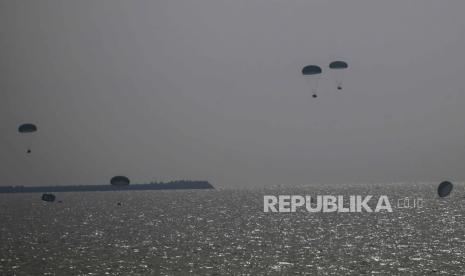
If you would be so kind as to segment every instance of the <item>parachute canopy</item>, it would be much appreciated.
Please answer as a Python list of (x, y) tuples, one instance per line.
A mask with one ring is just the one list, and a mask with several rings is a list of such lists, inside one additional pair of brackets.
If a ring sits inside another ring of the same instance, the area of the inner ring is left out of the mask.
[(42, 200), (48, 202), (54, 202), (56, 198), (54, 194), (48, 194), (44, 193), (43, 195), (42, 193)]
[(447, 181), (444, 181), (440, 183), (438, 187), (438, 193), (439, 197), (445, 197), (449, 195), (453, 188), (453, 184), (451, 182)]
[(321, 74), (322, 72), (322, 68), (316, 65), (308, 65), (304, 67), (303, 66), (302, 73), (304, 75), (314, 75)]
[(302, 73), (305, 77), (306, 76), (307, 81), (313, 94), (312, 95), (315, 99), (317, 96), (318, 80), (319, 76), (322, 72), (322, 68), (316, 65), (308, 65), (304, 67), (303, 66)]
[(32, 133), (37, 131), (37, 126), (33, 124), (29, 123), (25, 123), (27, 124), (23, 124), (18, 127), (18, 132), (23, 133)]
[(343, 85), (344, 73), (345, 70), (342, 70), (348, 68), (348, 64), (344, 61), (334, 61), (329, 64), (329, 68), (331, 69), (333, 77), (336, 83), (337, 87), (338, 90), (342, 90)]
[(128, 186), (130, 183), (130, 181), (128, 177), (124, 176), (114, 176), (110, 181), (111, 185), (116, 186)]
[(344, 69), (348, 68), (348, 64), (346, 62), (342, 61), (334, 61), (330, 63), (329, 66), (330, 69)]

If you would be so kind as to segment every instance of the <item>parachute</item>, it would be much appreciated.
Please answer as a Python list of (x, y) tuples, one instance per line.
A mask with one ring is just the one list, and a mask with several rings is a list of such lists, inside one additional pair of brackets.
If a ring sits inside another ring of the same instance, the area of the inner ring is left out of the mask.
[(42, 193), (42, 200), (48, 202), (54, 202), (56, 198), (54, 194), (48, 194), (44, 193), (43, 195)]
[(32, 133), (37, 131), (37, 126), (33, 124), (27, 123), (25, 124), (23, 124), (18, 127), (18, 132), (23, 133)]
[(308, 65), (302, 68), (302, 76), (303, 74), (306, 78), (312, 92), (312, 97), (315, 98), (317, 97), (318, 79), (319, 79), (321, 74), (322, 74), (322, 68), (316, 65)]
[(125, 176), (114, 176), (110, 181), (111, 185), (119, 187), (124, 186), (128, 186), (130, 183), (130, 179)]
[(348, 68), (348, 64), (344, 61), (334, 61), (329, 64), (329, 68), (331, 69), (332, 75), (334, 75), (334, 77), (337, 87), (338, 90), (342, 90), (343, 78), (344, 77), (343, 74), (346, 68), (347, 69)]
[[(21, 125), (18, 127), (18, 132), (22, 134), (31, 134), (37, 132), (38, 129), (36, 125), (30, 123), (26, 123)], [(27, 153), (31, 153), (32, 152), (31, 147), (31, 142), (32, 141), (28, 140), (27, 145)]]
[(440, 183), (438, 187), (438, 193), (439, 197), (445, 197), (449, 195), (453, 188), (453, 184), (451, 182), (447, 181), (444, 181)]
[[(129, 186), (130, 182), (129, 178), (125, 176), (114, 176), (110, 181), (111, 185), (117, 189)], [(122, 206), (123, 195), (117, 195), (116, 197), (118, 202), (117, 203), (116, 205), (118, 206)]]

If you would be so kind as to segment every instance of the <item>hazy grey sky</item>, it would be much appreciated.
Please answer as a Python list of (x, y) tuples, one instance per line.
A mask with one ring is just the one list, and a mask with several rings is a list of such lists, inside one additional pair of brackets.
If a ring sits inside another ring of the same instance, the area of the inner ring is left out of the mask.
[[(326, 0), (173, 0), (141, 1), (106, 0), (92, 1), (50, 0), (32, 1), (0, 0), (0, 173), (3, 185), (106, 184), (112, 175), (125, 174), (135, 182), (176, 179), (205, 179), (217, 186), (234, 186), (288, 184), (307, 184), (315, 182), (394, 181), (453, 179), (462, 181), (465, 177), (465, 16), (465, 1), (349, 0), (334, 1)], [(330, 61), (341, 58), (348, 61), (350, 67), (345, 76), (345, 91), (337, 92), (327, 71), (320, 84), (320, 97), (314, 100), (300, 72), (302, 66), (316, 63), (326, 67)], [(17, 126), (24, 122), (37, 123), (39, 130), (32, 139), (33, 154), (25, 154), (26, 139), (17, 133)]]

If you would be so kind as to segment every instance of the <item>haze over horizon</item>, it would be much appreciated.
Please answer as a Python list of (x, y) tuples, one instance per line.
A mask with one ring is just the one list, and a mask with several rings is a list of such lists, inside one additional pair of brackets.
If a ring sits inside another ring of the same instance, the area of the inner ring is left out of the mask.
[[(385, 1), (349, 0), (282, 1), (272, 0), (125, 1), (121, 0), (75, 1), (42, 0), (38, 1), (1, 1), (0, 6), (0, 154), (2, 185), (46, 185), (105, 184), (113, 175), (126, 175), (135, 183), (181, 179), (208, 180), (215, 186), (225, 187), (362, 182), (465, 180), (465, 100), (464, 89), (465, 1), (399, 0)], [(313, 99), (309, 88), (301, 74), (302, 66), (318, 63), (324, 70), (317, 99)], [(342, 92), (337, 91), (327, 68), (330, 61), (344, 59), (349, 63)], [(18, 134), (17, 127), (23, 123), (36, 123), (39, 130), (30, 141), (34, 151), (28, 155), (23, 148), (27, 139)]]

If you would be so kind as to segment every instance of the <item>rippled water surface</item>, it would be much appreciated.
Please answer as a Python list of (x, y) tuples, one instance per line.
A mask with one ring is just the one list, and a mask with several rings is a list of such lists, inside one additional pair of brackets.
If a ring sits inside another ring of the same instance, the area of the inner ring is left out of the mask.
[[(450, 198), (438, 199), (435, 195), (436, 186), (423, 184), (391, 184), (387, 185), (361, 185), (317, 186), (295, 189), (252, 190), (112, 192), (80, 193), (59, 193), (56, 198), (64, 202), (46, 203), (40, 201), (40, 194), (0, 194), (0, 275), (234, 275), (353, 275), (368, 274), (391, 275), (463, 275), (465, 264), (465, 200), (459, 195), (462, 191), (458, 187)], [(312, 195), (318, 194), (347, 195), (388, 195), (393, 205), (393, 213), (263, 213), (263, 195), (277, 195), (281, 194)], [(424, 198), (424, 208), (396, 209), (397, 199), (405, 196)]]

